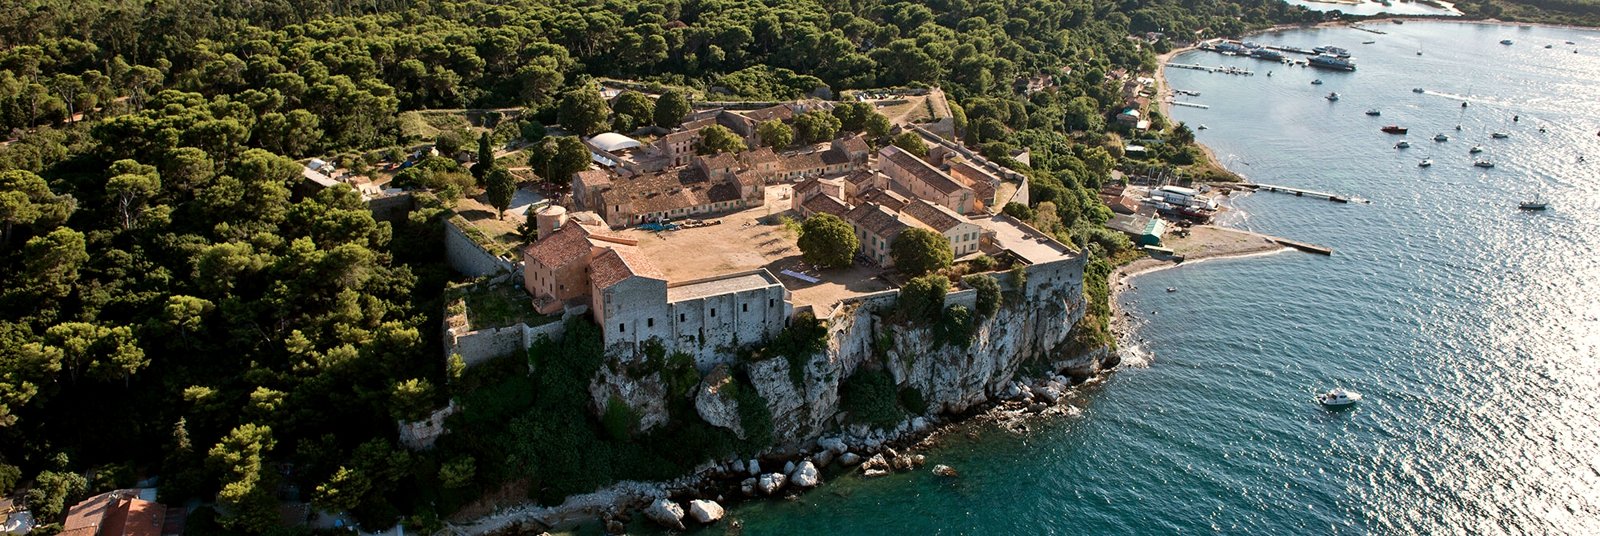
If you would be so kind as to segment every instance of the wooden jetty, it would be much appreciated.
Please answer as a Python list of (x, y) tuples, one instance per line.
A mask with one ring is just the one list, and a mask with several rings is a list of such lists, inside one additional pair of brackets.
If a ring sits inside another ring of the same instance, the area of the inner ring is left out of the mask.
[(1323, 199), (1339, 203), (1350, 203), (1352, 198), (1331, 193), (1275, 185), (1255, 183), (1242, 183), (1237, 186), (1254, 190), (1291, 194), (1300, 197), (1309, 197)]

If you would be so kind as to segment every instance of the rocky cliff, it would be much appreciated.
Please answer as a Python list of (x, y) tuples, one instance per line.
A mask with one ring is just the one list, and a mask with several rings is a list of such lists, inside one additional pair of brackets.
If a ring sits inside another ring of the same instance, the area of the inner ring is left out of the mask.
[[(744, 376), (768, 404), (773, 423), (773, 439), (777, 446), (802, 445), (847, 424), (841, 405), (841, 384), (863, 366), (888, 370), (897, 389), (914, 388), (922, 394), (929, 413), (961, 413), (1004, 393), (1026, 364), (1034, 374), (1088, 376), (1109, 365), (1112, 353), (1101, 351), (1071, 351), (1072, 327), (1082, 318), (1085, 308), (1082, 285), (1083, 259), (1079, 257), (1028, 267), (1021, 290), (1012, 274), (997, 274), (1005, 289), (1006, 303), (990, 318), (978, 320), (970, 346), (938, 345), (929, 322), (892, 323), (888, 315), (898, 298), (897, 291), (872, 295), (841, 303), (826, 320), (828, 327), (826, 350), (799, 361), (777, 357), (745, 364)], [(700, 387), (696, 406), (708, 422), (736, 430), (736, 408), (718, 392), (729, 377), (719, 366)], [(602, 375), (591, 390), (600, 394), (639, 394), (659, 391), (648, 387), (613, 385), (618, 382), (659, 380), (631, 380), (625, 375)], [(640, 415), (644, 429), (666, 420), (651, 413), (665, 406), (623, 395)], [(976, 294), (970, 290), (948, 294), (945, 304), (972, 307)], [(790, 372), (792, 361), (804, 368), (798, 378)]]

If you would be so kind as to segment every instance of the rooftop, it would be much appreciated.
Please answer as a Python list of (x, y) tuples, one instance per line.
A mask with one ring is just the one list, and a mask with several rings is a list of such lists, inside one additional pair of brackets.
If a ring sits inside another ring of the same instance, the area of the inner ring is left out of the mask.
[(625, 246), (610, 247), (595, 258), (591, 265), (591, 280), (596, 288), (607, 288), (634, 276), (646, 277), (665, 281), (667, 277), (637, 248)]
[(1039, 264), (1071, 257), (1077, 254), (1074, 250), (1039, 231), (1013, 218), (1002, 214), (973, 220), (974, 223), (993, 233), (996, 245), (1012, 252), (1031, 264)]
[(670, 284), (667, 291), (667, 299), (669, 303), (731, 293), (761, 289), (781, 284), (772, 274), (764, 269), (749, 272), (730, 274), (703, 279)]
[(918, 198), (904, 206), (901, 211), (905, 214), (941, 233), (946, 232), (964, 223), (969, 223), (968, 219), (945, 207)]
[(624, 135), (613, 132), (606, 132), (594, 136), (588, 140), (593, 145), (607, 152), (614, 152), (630, 148), (636, 148), (642, 145), (639, 141)]
[(948, 194), (966, 188), (954, 180), (948, 175), (934, 167), (926, 161), (911, 154), (896, 146), (890, 145), (880, 150), (880, 155), (885, 159), (892, 162), (929, 186), (943, 193)]

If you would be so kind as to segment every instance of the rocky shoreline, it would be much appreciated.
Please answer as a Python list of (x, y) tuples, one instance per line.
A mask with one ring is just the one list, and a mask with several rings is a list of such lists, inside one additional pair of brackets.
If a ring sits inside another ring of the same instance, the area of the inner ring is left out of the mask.
[[(840, 434), (825, 436), (796, 449), (775, 450), (750, 459), (730, 459), (702, 465), (691, 474), (666, 482), (622, 482), (596, 492), (573, 496), (557, 507), (525, 506), (503, 510), (468, 523), (447, 525), (451, 534), (538, 534), (598, 521), (607, 534), (623, 534), (637, 516), (666, 529), (680, 530), (722, 522), (731, 506), (748, 501), (792, 498), (823, 485), (825, 473), (838, 477), (854, 473), (865, 479), (926, 468), (930, 460), (922, 452), (935, 447), (943, 436), (969, 426), (991, 425), (1026, 434), (1026, 418), (1068, 415), (1076, 411), (1067, 403), (1075, 387), (1103, 380), (1121, 361), (1110, 348), (1102, 347), (1089, 352), (1102, 355), (1103, 368), (1092, 372), (1063, 370), (1044, 378), (1020, 378), (1007, 383), (1003, 390), (962, 414), (945, 416), (934, 415), (905, 418), (892, 429), (853, 425)], [(959, 478), (959, 468), (936, 463), (928, 470), (944, 478)]]

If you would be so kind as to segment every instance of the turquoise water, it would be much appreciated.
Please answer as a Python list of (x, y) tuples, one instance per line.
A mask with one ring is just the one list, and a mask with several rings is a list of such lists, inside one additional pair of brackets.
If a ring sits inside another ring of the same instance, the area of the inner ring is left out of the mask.
[[(1125, 309), (1139, 312), (1131, 363), (1108, 379), (1076, 392), (1077, 415), (1030, 422), (1031, 434), (979, 426), (974, 439), (959, 435), (927, 453), (931, 462), (953, 465), (963, 476), (944, 483), (923, 472), (869, 480), (843, 476), (797, 500), (745, 504), (730, 513), (744, 523), (743, 534), (1049, 534), (1284, 533), (1600, 534), (1600, 274), (1600, 33), (1445, 23), (1407, 23), (1378, 36), (1344, 28), (1259, 36), (1259, 42), (1299, 45), (1334, 43), (1354, 50), (1361, 69), (1353, 74), (1273, 67), (1274, 76), (1241, 77), (1169, 70), (1173, 87), (1200, 91), (1208, 110), (1176, 108), (1177, 119), (1210, 126), (1197, 137), (1253, 180), (1337, 192), (1372, 200), (1349, 206), (1266, 192), (1236, 199), (1228, 224), (1334, 247), (1332, 258), (1295, 253), (1206, 262), (1140, 276), (1120, 298)], [(1338, 385), (1357, 388), (1368, 400), (1355, 410), (1329, 414), (1311, 402), (1312, 393)], [(1268, 63), (1193, 52), (1176, 62), (1238, 65), (1266, 72)], [(1516, 202), (1542, 187), (1553, 204), (1546, 214), (1519, 213)], [(1398, 152), (1380, 125), (1408, 125), (1415, 148)], [(1467, 148), (1481, 143), (1498, 166), (1490, 171), (1472, 167)], [(1437, 131), (1452, 135), (1448, 143), (1426, 141)], [(1321, 97), (1331, 90), (1345, 97), (1335, 104)], [(1424, 156), (1437, 161), (1429, 170), (1415, 166)], [(1496, 129), (1512, 134), (1508, 140), (1489, 139)]]

